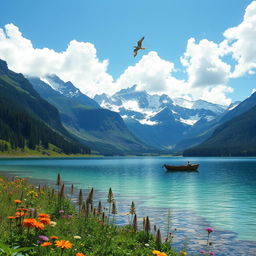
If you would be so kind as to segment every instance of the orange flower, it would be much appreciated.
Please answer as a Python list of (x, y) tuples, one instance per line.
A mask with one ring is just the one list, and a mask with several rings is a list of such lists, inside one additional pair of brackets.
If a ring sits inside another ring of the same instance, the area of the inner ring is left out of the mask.
[(16, 216), (8, 216), (7, 218), (11, 220), (14, 219), (16, 219)]
[(39, 218), (39, 222), (40, 222), (46, 225), (49, 225), (51, 221), (49, 218)]
[(16, 216), (19, 217), (25, 216), (29, 214), (22, 212), (16, 212)]
[(23, 222), (23, 226), (28, 227), (35, 227), (35, 223), (38, 222), (33, 218), (26, 218), (28, 219), (24, 219)]
[(22, 203), (22, 201), (20, 200), (14, 200), (15, 203), (18, 204)]
[(44, 230), (45, 227), (43, 223), (39, 222), (36, 221), (34, 225), (34, 227), (40, 230)]
[(65, 240), (59, 240), (55, 241), (55, 246), (59, 248), (66, 249), (68, 249), (72, 248), (72, 245), (69, 241)]
[(157, 255), (160, 256), (169, 256), (166, 254), (167, 253), (161, 252)]
[(46, 247), (52, 245), (52, 243), (50, 242), (45, 242), (43, 243), (39, 246)]
[(49, 238), (54, 239), (60, 239), (56, 236), (52, 236)]
[(37, 217), (42, 218), (46, 218), (50, 219), (50, 215), (48, 214), (42, 213), (37, 215), (39, 216)]
[(87, 256), (85, 254), (81, 253), (76, 253), (75, 256)]

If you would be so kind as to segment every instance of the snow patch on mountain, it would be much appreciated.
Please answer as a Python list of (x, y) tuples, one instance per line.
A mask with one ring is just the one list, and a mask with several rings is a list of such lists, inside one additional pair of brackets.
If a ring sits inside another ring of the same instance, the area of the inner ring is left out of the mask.
[(193, 105), (193, 102), (182, 98), (175, 98), (173, 99), (174, 105), (177, 105), (184, 108), (191, 109), (192, 109)]
[(179, 121), (188, 125), (192, 125), (191, 126), (195, 124), (197, 121), (201, 119), (202, 118), (198, 115), (194, 115), (196, 116), (192, 116), (188, 119), (185, 119), (181, 117), (180, 117)]

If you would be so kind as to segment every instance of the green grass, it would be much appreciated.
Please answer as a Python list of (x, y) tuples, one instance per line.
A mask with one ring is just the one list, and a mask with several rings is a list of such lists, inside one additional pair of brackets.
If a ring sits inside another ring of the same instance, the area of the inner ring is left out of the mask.
[[(170, 256), (187, 255), (186, 251), (175, 252), (171, 245), (171, 240), (162, 242), (151, 233), (147, 231), (147, 222), (144, 226), (144, 230), (138, 230), (137, 225), (115, 226), (115, 212), (113, 206), (108, 208), (100, 208), (93, 200), (93, 188), (88, 195), (85, 203), (80, 195), (78, 211), (71, 201), (72, 198), (67, 198), (64, 193), (65, 189), (65, 185), (56, 186), (56, 190), (48, 187), (37, 188), (27, 183), (25, 179), (15, 179), (9, 181), (0, 177), (0, 230), (1, 234), (0, 241), (0, 255), (18, 256), (27, 255), (35, 255), (44, 256), (48, 255), (101, 256), (151, 256), (155, 255), (160, 256)], [(59, 248), (55, 243), (59, 243), (63, 239), (72, 248)], [(49, 241), (49, 245), (44, 247), (42, 238)], [(113, 197), (108, 195), (109, 205), (114, 202)], [(43, 219), (39, 217), (41, 213), (50, 215)], [(29, 218), (32, 224), (29, 226), (24, 224)], [(38, 226), (38, 222), (45, 223), (44, 227)], [(51, 238), (55, 236), (58, 238)]]
[[(46, 157), (72, 157), (94, 157), (97, 155), (89, 154), (66, 154), (64, 153), (55, 146), (51, 144), (49, 144), (49, 148), (47, 149), (42, 148), (44, 147), (39, 146), (38, 145), (36, 150), (33, 150), (26, 147), (23, 149), (18, 149), (20, 148), (15, 149), (11, 149), (11, 146), (7, 147), (9, 148), (8, 151), (1, 151), (0, 149), (0, 157)], [(2, 142), (6, 142), (4, 141), (2, 140)], [(0, 142), (1, 144), (1, 139)]]

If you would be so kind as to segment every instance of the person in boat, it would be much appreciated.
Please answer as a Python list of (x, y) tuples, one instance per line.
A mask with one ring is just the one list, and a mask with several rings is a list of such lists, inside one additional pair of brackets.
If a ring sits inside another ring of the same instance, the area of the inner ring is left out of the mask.
[(188, 161), (187, 165), (190, 166), (191, 166), (190, 161)]

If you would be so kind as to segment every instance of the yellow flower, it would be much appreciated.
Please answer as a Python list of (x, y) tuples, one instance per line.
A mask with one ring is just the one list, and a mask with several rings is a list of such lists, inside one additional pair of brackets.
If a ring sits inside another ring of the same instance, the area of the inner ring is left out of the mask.
[(153, 250), (152, 253), (155, 255), (157, 255), (161, 253), (161, 252), (157, 250)]
[(187, 254), (187, 252), (183, 251), (178, 252), (181, 254), (179, 255), (186, 256)]
[(81, 236), (74, 236), (74, 239), (81, 239)]

